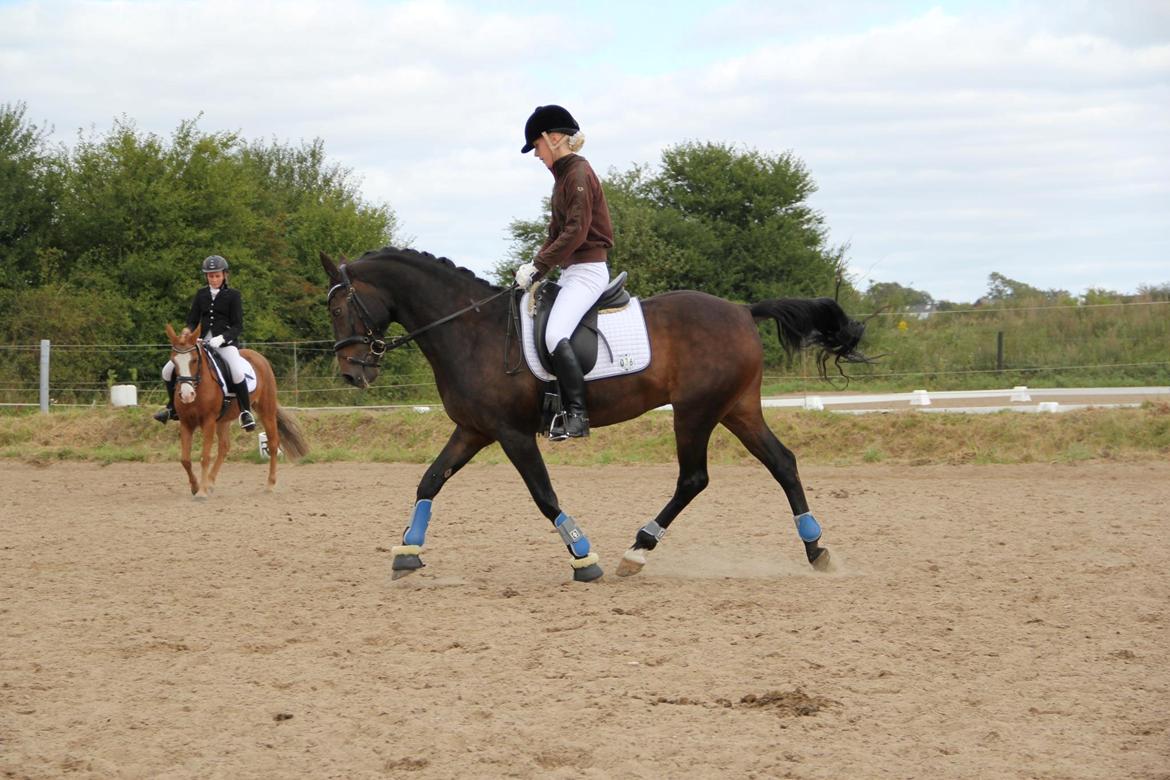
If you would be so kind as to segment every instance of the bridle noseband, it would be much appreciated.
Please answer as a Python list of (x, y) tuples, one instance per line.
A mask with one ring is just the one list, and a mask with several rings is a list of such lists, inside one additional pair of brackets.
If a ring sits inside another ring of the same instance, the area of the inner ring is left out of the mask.
[(365, 330), (364, 335), (353, 335), (336, 341), (332, 347), (335, 353), (353, 344), (367, 344), (367, 354), (362, 359), (346, 356), (346, 361), (365, 367), (377, 368), (383, 355), (388, 351), (395, 349), (413, 340), (423, 333), (480, 307), (510, 292), (517, 287), (514, 284), (486, 298), (472, 303), (466, 307), (404, 335), (387, 342), (373, 325), (373, 318), (357, 292), (348, 275), (344, 262), (338, 268), (340, 281), (331, 287), (327, 294), (326, 303), (328, 307), (332, 298), (339, 290), (345, 288), (346, 300), (353, 306), (360, 324)]

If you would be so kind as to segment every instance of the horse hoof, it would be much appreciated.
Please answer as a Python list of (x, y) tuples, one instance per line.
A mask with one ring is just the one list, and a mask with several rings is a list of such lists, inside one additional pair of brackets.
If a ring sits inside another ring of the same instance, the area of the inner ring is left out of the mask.
[(417, 554), (405, 554), (395, 556), (392, 563), (392, 579), (396, 580), (404, 577), (424, 567), (425, 565)]
[(198, 501), (205, 501), (209, 498), (208, 494), (204, 493), (197, 493), (193, 495), (193, 500)]
[(596, 562), (591, 565), (573, 570), (573, 579), (577, 582), (592, 582), (602, 577), (604, 573), (602, 569)]
[(834, 568), (828, 548), (821, 548), (817, 556), (810, 562), (814, 569), (820, 572), (826, 573), (834, 571)]
[(625, 577), (634, 575), (640, 572), (647, 562), (645, 551), (641, 549), (629, 549), (623, 556), (616, 572), (618, 576)]

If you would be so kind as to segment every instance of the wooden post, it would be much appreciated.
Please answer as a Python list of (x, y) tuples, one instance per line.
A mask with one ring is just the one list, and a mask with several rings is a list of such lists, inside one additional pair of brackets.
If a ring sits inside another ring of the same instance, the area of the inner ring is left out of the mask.
[(997, 345), (996, 368), (997, 372), (1002, 372), (1004, 369), (1004, 331), (997, 331)]

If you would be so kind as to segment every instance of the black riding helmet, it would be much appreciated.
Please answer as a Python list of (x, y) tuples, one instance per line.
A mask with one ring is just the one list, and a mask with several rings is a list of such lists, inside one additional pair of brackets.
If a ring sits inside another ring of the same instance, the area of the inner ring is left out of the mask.
[(217, 255), (213, 255), (205, 258), (202, 264), (201, 271), (205, 274), (218, 271), (227, 272), (230, 266), (224, 257)]
[(523, 155), (533, 150), (535, 140), (546, 132), (559, 132), (568, 135), (575, 135), (580, 129), (578, 123), (566, 109), (557, 105), (548, 105), (537, 107), (526, 122), (524, 131), (526, 144), (520, 149)]

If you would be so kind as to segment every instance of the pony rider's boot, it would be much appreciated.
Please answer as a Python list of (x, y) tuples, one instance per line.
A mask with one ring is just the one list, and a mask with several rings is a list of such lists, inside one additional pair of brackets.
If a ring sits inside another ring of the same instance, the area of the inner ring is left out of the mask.
[(168, 400), (165, 408), (157, 412), (153, 416), (154, 419), (163, 424), (171, 420), (178, 420), (179, 418), (174, 406), (174, 396), (177, 380), (173, 378), (165, 382), (168, 393)]
[(246, 431), (252, 431), (256, 427), (256, 423), (250, 409), (250, 400), (247, 385), (247, 379), (233, 384), (231, 389), (235, 395), (240, 410), (239, 421), (240, 426)]
[(568, 338), (561, 340), (551, 354), (554, 371), (560, 385), (563, 408), (562, 414), (557, 416), (550, 430), (550, 439), (555, 440), (585, 437), (589, 435), (589, 424), (585, 401), (585, 382), (583, 373)]

